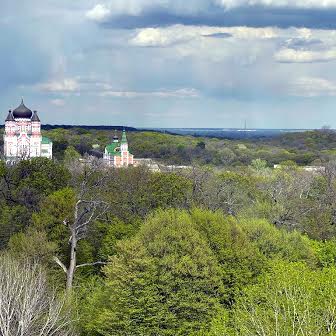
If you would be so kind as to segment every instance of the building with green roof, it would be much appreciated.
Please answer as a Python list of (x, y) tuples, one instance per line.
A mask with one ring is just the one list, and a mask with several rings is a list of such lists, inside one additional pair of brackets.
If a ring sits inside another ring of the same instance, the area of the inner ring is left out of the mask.
[(105, 147), (104, 158), (105, 163), (109, 166), (117, 168), (123, 167), (127, 167), (134, 164), (134, 157), (129, 151), (127, 138), (125, 129), (123, 130), (120, 142), (117, 135), (114, 135), (112, 142)]

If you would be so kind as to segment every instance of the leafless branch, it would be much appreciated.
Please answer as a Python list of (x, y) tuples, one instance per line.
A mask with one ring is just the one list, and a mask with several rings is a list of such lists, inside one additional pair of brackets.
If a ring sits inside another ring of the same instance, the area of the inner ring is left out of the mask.
[(60, 295), (56, 295), (56, 291), (48, 291), (46, 275), (39, 265), (26, 262), (19, 262), (8, 256), (0, 256), (0, 336), (67, 336), (74, 335), (71, 326), (73, 322), (70, 311), (66, 306), (66, 300), (59, 299)]
[(67, 269), (65, 265), (62, 263), (58, 257), (54, 256), (53, 258), (56, 263), (62, 268), (65, 273), (67, 273)]
[(96, 262), (90, 263), (86, 263), (78, 265), (75, 267), (77, 268), (89, 266), (101, 265), (105, 265), (107, 264), (106, 262), (98, 261)]

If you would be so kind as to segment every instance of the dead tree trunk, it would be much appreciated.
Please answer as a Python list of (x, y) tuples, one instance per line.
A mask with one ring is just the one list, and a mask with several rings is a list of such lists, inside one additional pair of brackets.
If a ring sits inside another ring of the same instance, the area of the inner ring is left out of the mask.
[(101, 161), (93, 162), (84, 166), (77, 164), (72, 172), (73, 178), (73, 187), (76, 191), (77, 196), (77, 200), (74, 206), (72, 219), (66, 218), (63, 220), (63, 224), (68, 228), (69, 234), (69, 262), (66, 266), (59, 258), (55, 256), (54, 259), (58, 265), (62, 268), (66, 275), (66, 288), (68, 292), (71, 292), (76, 270), (80, 267), (93, 265), (104, 264), (103, 262), (99, 261), (92, 263), (77, 265), (77, 249), (78, 243), (81, 239), (85, 239), (89, 227), (94, 221), (102, 218), (108, 209), (108, 204), (103, 201), (104, 197), (107, 174), (101, 165)]
[(77, 257), (77, 250), (76, 252), (77, 246), (77, 241), (76, 234), (77, 233), (73, 232), (72, 233), (70, 244), (70, 257), (69, 266), (67, 272), (67, 279), (66, 286), (67, 290), (71, 290), (74, 277), (75, 269), (76, 271)]
[(95, 265), (104, 264), (104, 262), (98, 261), (93, 263), (89, 263), (77, 265), (77, 245), (80, 240), (86, 237), (87, 230), (90, 224), (95, 220), (99, 219), (107, 210), (108, 206), (105, 202), (99, 201), (94, 201), (78, 200), (75, 206), (74, 213), (74, 218), (73, 222), (69, 222), (66, 220), (64, 220), (64, 224), (68, 227), (70, 234), (69, 242), (70, 248), (69, 262), (68, 267), (58, 258), (54, 256), (54, 259), (58, 265), (62, 268), (66, 275), (66, 288), (69, 293), (72, 290), (73, 282), (76, 269), (82, 267)]

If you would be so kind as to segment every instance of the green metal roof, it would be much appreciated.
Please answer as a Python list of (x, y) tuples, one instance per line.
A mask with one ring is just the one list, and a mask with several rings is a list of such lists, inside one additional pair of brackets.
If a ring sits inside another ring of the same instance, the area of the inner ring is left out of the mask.
[(110, 144), (106, 146), (106, 151), (107, 149), (108, 154), (115, 156), (121, 156), (120, 149), (120, 143), (115, 142), (115, 143)]
[(47, 137), (42, 137), (42, 144), (48, 144), (52, 143), (51, 139), (50, 139)]

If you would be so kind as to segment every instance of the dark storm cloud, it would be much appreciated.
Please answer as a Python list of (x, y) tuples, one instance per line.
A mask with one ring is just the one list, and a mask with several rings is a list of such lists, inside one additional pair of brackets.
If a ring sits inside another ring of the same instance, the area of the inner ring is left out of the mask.
[(203, 35), (203, 37), (216, 38), (228, 38), (233, 36), (232, 34), (228, 33), (212, 33), (214, 34)]
[(317, 50), (321, 50), (328, 47), (324, 45), (324, 44), (322, 40), (318, 39), (311, 39), (297, 38), (293, 38), (288, 40), (284, 43), (284, 46), (291, 49), (298, 50), (308, 50), (312, 49)]
[(129, 29), (151, 27), (167, 26), (175, 24), (192, 25), (219, 26), (242, 26), (259, 27), (276, 26), (281, 28), (296, 27), (304, 27), (318, 29), (332, 29), (336, 28), (336, 8), (322, 9), (281, 8), (257, 6), (251, 7), (239, 7), (228, 10), (212, 5), (206, 11), (188, 14), (170, 11), (169, 8), (165, 9), (158, 8), (145, 10), (140, 15), (119, 15), (113, 16), (101, 24), (108, 28), (120, 28)]

